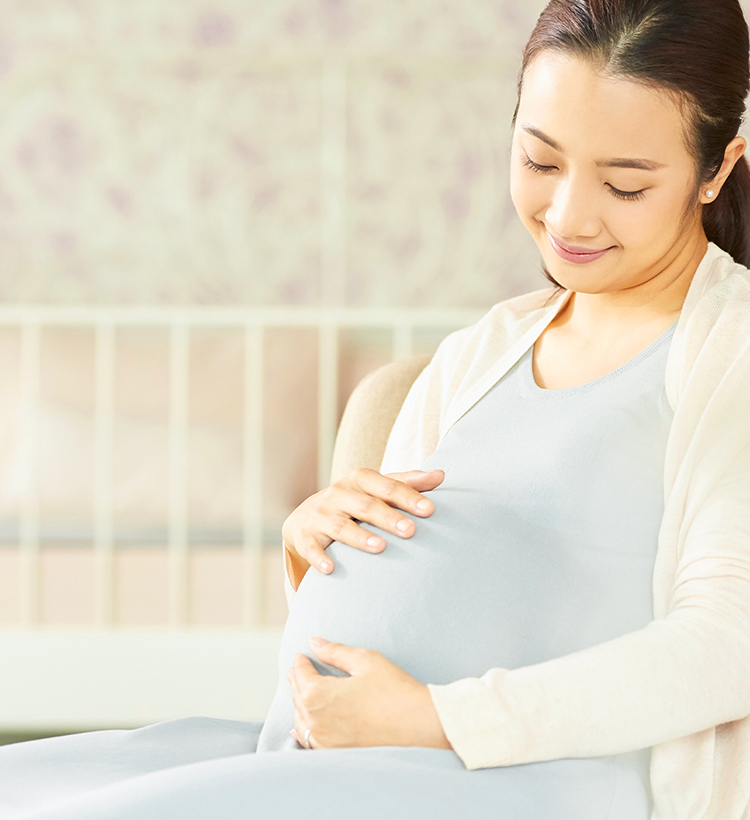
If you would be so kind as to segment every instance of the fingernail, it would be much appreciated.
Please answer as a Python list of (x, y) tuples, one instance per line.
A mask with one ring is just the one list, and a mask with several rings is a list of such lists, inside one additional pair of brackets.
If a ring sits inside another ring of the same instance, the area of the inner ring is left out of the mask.
[(320, 637), (310, 637), (310, 643), (316, 647), (320, 647), (328, 643), (328, 641)]
[(427, 499), (423, 499), (418, 502), (416, 506), (418, 510), (425, 511), (430, 507), (430, 503)]
[(327, 561), (328, 560), (325, 560), (321, 561), (320, 566), (323, 570), (328, 571), (332, 566), (331, 562)]
[(407, 519), (402, 519), (397, 523), (396, 527), (399, 531), (404, 532), (409, 528), (410, 523)]
[(368, 547), (375, 548), (380, 547), (382, 542), (379, 537), (373, 536), (368, 538), (366, 543)]

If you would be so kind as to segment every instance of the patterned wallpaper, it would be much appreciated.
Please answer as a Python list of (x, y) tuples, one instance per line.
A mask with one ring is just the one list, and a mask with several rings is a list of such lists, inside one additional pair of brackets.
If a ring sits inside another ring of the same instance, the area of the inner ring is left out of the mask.
[(535, 285), (540, 278), (534, 247), (515, 217), (507, 192), (506, 172), (509, 129), (519, 52), (543, 3), (539, 0), (273, 0), (129, 0), (5, 0), (0, 25), (0, 300), (14, 302), (161, 304), (449, 306), (481, 307)]

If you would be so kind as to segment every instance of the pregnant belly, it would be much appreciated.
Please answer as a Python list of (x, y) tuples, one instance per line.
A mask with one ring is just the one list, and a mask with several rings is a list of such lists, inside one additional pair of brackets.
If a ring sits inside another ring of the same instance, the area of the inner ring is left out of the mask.
[(345, 674), (318, 661), (308, 642), (314, 634), (335, 642), (377, 650), (423, 683), (448, 683), (464, 677), (479, 677), (492, 667), (516, 668), (568, 654), (645, 626), (650, 618), (640, 599), (649, 597), (650, 562), (637, 552), (628, 556), (572, 537), (566, 538), (544, 521), (502, 504), (478, 488), (441, 487), (431, 493), (436, 509), (428, 519), (414, 518), (418, 529), (411, 539), (402, 539), (371, 526), (363, 525), (387, 539), (384, 552), (369, 554), (335, 541), (327, 548), (336, 566), (330, 576), (309, 568), (295, 596), (280, 648), (280, 671), (290, 667), (297, 652), (308, 655), (323, 674)]
[(461, 510), (475, 505), (465, 503), (465, 491), (445, 491), (435, 501), (437, 509), (429, 519), (416, 519), (417, 533), (410, 539), (402, 539), (371, 526), (366, 527), (387, 539), (385, 551), (372, 555), (334, 541), (327, 549), (336, 566), (329, 576), (310, 568), (297, 591), (283, 637), (280, 655), (280, 669), (290, 667), (296, 652), (307, 654), (323, 674), (345, 674), (317, 660), (308, 643), (312, 635), (354, 646), (377, 650), (422, 682), (447, 683), (462, 677), (477, 676), (508, 659), (500, 636), (517, 593), (503, 592), (501, 578), (513, 562), (494, 533), (480, 532), (476, 521), (463, 520)]

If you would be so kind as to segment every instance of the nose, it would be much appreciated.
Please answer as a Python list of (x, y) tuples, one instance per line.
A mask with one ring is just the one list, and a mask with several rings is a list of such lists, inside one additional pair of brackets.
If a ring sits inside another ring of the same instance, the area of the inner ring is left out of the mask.
[(572, 178), (560, 180), (555, 188), (545, 215), (547, 226), (560, 237), (571, 241), (595, 238), (601, 232), (602, 226), (598, 210), (596, 193), (588, 187)]

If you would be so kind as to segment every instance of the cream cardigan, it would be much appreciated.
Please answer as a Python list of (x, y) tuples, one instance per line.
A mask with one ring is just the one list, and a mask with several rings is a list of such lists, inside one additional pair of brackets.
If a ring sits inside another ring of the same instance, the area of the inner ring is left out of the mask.
[[(665, 510), (659, 537), (652, 587), (655, 618), (646, 628), (567, 656), (519, 669), (491, 669), (482, 676), (428, 687), (447, 738), (468, 770), (570, 757), (605, 756), (651, 746), (652, 820), (750, 820), (750, 272), (711, 242), (692, 282), (672, 341), (666, 369), (666, 391), (674, 416), (665, 456)], [(449, 335), (412, 387), (391, 432), (381, 468), (383, 473), (416, 468), (432, 453), (445, 433), (521, 358), (570, 297), (570, 290), (554, 296), (550, 287), (499, 303), (476, 325)]]

